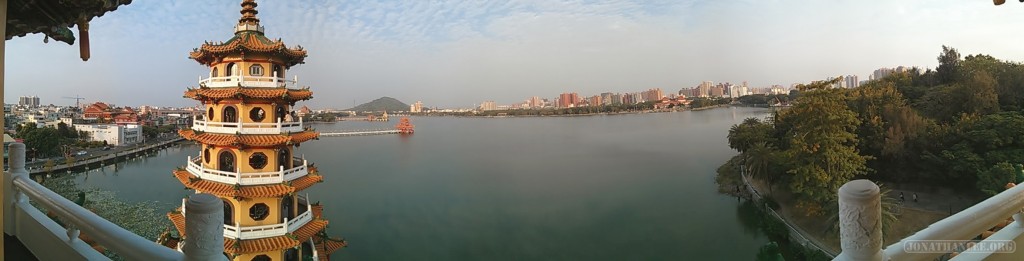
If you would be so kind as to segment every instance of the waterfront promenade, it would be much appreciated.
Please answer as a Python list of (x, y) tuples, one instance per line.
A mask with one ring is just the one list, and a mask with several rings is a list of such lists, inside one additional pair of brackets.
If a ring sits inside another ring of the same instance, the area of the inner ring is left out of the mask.
[(69, 165), (64, 158), (55, 159), (51, 159), (54, 163), (52, 167), (47, 165), (48, 160), (38, 160), (28, 164), (27, 168), (30, 174), (38, 174), (65, 170), (96, 163), (103, 164), (113, 163), (121, 159), (149, 151), (155, 149), (163, 148), (184, 139), (175, 136), (175, 137), (164, 138), (149, 142), (132, 146), (116, 147), (107, 151), (97, 150), (90, 152), (95, 154), (75, 157)]

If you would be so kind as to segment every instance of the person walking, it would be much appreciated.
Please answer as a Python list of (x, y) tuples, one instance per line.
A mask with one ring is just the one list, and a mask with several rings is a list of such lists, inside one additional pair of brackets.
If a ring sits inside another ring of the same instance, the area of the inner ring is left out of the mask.
[(905, 202), (905, 197), (903, 192), (900, 192), (899, 196), (900, 200), (900, 202)]
[(916, 192), (914, 194), (913, 192), (912, 198), (915, 203), (918, 202), (918, 196)]

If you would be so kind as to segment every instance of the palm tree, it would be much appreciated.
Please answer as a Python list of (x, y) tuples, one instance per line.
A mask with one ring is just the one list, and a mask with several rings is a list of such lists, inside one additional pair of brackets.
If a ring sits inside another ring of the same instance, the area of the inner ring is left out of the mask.
[(745, 153), (745, 165), (747, 172), (751, 177), (760, 179), (766, 181), (769, 187), (769, 194), (774, 194), (772, 189), (775, 177), (771, 172), (770, 167), (775, 158), (775, 150), (766, 142), (761, 142), (753, 143)]

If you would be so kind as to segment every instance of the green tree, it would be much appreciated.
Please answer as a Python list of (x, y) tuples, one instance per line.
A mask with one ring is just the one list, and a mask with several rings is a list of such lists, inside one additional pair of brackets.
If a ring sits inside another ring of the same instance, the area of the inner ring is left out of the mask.
[(782, 255), (779, 248), (778, 244), (773, 241), (766, 244), (759, 249), (756, 260), (759, 261), (783, 261), (785, 260)]
[(919, 108), (923, 115), (941, 122), (950, 122), (956, 119), (959, 115), (961, 110), (959, 104), (962, 103), (961, 98), (957, 96), (956, 90), (960, 87), (956, 85), (940, 85), (929, 89), (922, 97), (915, 102), (914, 107)]
[(769, 185), (769, 194), (773, 194), (773, 188), (775, 183), (778, 179), (776, 172), (778, 161), (777, 152), (767, 141), (761, 141), (753, 144), (744, 154), (746, 154), (745, 166), (748, 173), (751, 177), (763, 180)]
[(50, 157), (59, 155), (60, 153), (59, 149), (66, 141), (58, 132), (57, 130), (51, 127), (39, 128), (33, 128), (21, 135), (24, 140), (27, 149), (34, 150), (36, 151), (38, 157)]
[(876, 154), (867, 154), (875, 157), (876, 164), (871, 167), (878, 170), (879, 177), (890, 178), (896, 180), (907, 180), (925, 177), (924, 173), (935, 173), (935, 164), (930, 164), (921, 158), (922, 153), (944, 130), (932, 120), (922, 116), (915, 110), (907, 106), (888, 106), (882, 109), (882, 117), (886, 123), (880, 151)]
[(59, 135), (64, 138), (71, 139), (76, 139), (80, 136), (79, 135), (78, 131), (74, 128), (69, 126), (65, 123), (61, 122), (57, 124), (57, 130)]
[(1012, 164), (1004, 161), (996, 164), (987, 170), (978, 173), (978, 179), (976, 183), (977, 189), (989, 196), (995, 195), (1005, 190), (1007, 184), (1011, 184), (1016, 182), (1018, 172)]
[(1001, 162), (1017, 162), (1024, 158), (1024, 127), (1024, 115), (1018, 112), (1002, 112), (983, 116), (964, 117), (946, 130), (932, 142), (933, 146), (922, 152), (923, 158), (937, 166), (935, 178), (946, 180), (951, 184), (976, 184), (978, 174), (989, 169), (994, 165)]
[(148, 125), (143, 125), (142, 128), (142, 132), (145, 137), (148, 141), (148, 139), (156, 138), (156, 136), (160, 133), (157, 127), (152, 126)]
[(768, 142), (771, 138), (772, 126), (756, 118), (746, 118), (741, 124), (733, 125), (730, 129), (727, 135), (728, 142), (730, 147), (742, 153), (746, 151), (755, 143), (760, 142)]
[(994, 113), (999, 111), (999, 102), (998, 95), (996, 91), (996, 81), (987, 71), (975, 71), (969, 76), (964, 84), (958, 85), (957, 91), (957, 96), (962, 97), (961, 109), (960, 112), (970, 114), (987, 114)]
[(936, 78), (940, 84), (949, 84), (955, 82), (958, 77), (960, 65), (962, 60), (960, 55), (956, 49), (942, 45), (942, 52), (937, 58), (939, 65), (936, 69)]
[(834, 201), (838, 188), (855, 176), (866, 173), (867, 169), (865, 163), (869, 157), (860, 155), (856, 147), (857, 143), (856, 130), (860, 123), (856, 113), (847, 108), (845, 89), (829, 89), (828, 86), (839, 80), (821, 81), (806, 85), (799, 85), (800, 95), (793, 107), (780, 113), (778, 117), (786, 118), (792, 125), (788, 134), (790, 147), (785, 153), (787, 160), (791, 165), (788, 173), (793, 175), (790, 184), (791, 190), (798, 195), (802, 206), (811, 214), (819, 214), (824, 204)]
[(880, 155), (886, 141), (885, 136), (889, 124), (883, 111), (887, 108), (900, 107), (905, 106), (905, 100), (900, 92), (898, 92), (894, 82), (899, 80), (897, 76), (890, 76), (881, 81), (876, 81), (852, 90), (846, 91), (849, 97), (847, 104), (851, 111), (855, 112), (862, 123), (858, 126), (856, 133), (859, 141), (857, 149), (862, 153), (869, 155)]

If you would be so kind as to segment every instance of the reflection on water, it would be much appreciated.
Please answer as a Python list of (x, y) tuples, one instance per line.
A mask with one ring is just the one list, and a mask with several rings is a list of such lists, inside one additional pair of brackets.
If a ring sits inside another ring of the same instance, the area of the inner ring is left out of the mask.
[(761, 237), (762, 235), (760, 228), (761, 219), (757, 207), (753, 201), (749, 200), (742, 200), (741, 204), (736, 206), (736, 217), (740, 222), (742, 230), (745, 234), (755, 237)]
[[(347, 238), (352, 245), (331, 257), (360, 260), (687, 260), (748, 260), (754, 257), (758, 248), (767, 241), (745, 217), (745, 207), (733, 197), (718, 194), (714, 182), (715, 169), (735, 153), (726, 145), (727, 128), (747, 117), (764, 117), (768, 111), (752, 108), (723, 108), (691, 112), (575, 117), (493, 118), (413, 117), (418, 130), (411, 136), (390, 135), (326, 138), (302, 144), (297, 152), (316, 164), (326, 181), (302, 192), (325, 205), (324, 217), (330, 221), (329, 234)], [(168, 212), (188, 192), (169, 172), (185, 164), (186, 156), (198, 153), (196, 146), (186, 144), (109, 169), (93, 170), (83, 184), (109, 189), (128, 199), (167, 202)], [(314, 125), (319, 130), (390, 128), (394, 123), (342, 122)]]

